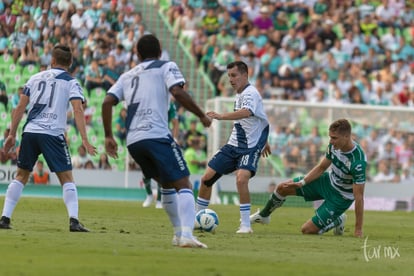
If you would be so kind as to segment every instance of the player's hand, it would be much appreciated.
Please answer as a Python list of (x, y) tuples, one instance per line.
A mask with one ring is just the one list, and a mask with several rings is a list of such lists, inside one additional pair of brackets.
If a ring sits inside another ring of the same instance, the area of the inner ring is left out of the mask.
[(262, 151), (262, 156), (264, 157), (268, 157), (271, 153), (271, 149), (269, 144), (267, 142), (266, 144)]
[(294, 182), (293, 179), (289, 179), (289, 180), (282, 182), (277, 186), (281, 186), (281, 188), (290, 188), (295, 187), (293, 188), (298, 188), (302, 187), (302, 184), (299, 182)]
[(83, 146), (85, 147), (87, 151), (90, 155), (94, 156), (97, 154), (97, 150), (96, 147), (90, 144), (89, 141), (85, 140), (83, 142)]
[(214, 119), (220, 120), (222, 117), (222, 115), (217, 113), (213, 111), (209, 111), (208, 113), (207, 111), (207, 116)]
[(14, 136), (10, 135), (6, 138), (6, 139), (4, 143), (3, 150), (5, 156), (8, 156), (10, 150), (14, 147), (16, 142), (16, 138)]
[(113, 158), (116, 159), (118, 158), (118, 152), (117, 154), (118, 148), (117, 144), (113, 137), (106, 137), (105, 140), (105, 149), (108, 155)]
[(205, 127), (210, 127), (210, 126), (212, 122), (211, 118), (208, 116), (206, 115), (202, 117), (201, 116), (200, 120), (204, 126)]
[(363, 233), (361, 229), (355, 229), (354, 236), (360, 238), (364, 237), (363, 236)]

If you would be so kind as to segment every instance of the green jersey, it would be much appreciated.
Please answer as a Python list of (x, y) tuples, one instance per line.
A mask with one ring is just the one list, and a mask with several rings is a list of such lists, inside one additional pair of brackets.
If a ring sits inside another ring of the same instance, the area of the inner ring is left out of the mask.
[(329, 175), (330, 181), (333, 188), (337, 190), (343, 197), (354, 201), (353, 190), (353, 184), (365, 184), (366, 178), (366, 173), (367, 159), (365, 154), (363, 150), (360, 145), (354, 142), (354, 147), (351, 151), (347, 152), (343, 152), (339, 150), (332, 148), (334, 147), (330, 144), (326, 153), (326, 158), (332, 161), (331, 168)]

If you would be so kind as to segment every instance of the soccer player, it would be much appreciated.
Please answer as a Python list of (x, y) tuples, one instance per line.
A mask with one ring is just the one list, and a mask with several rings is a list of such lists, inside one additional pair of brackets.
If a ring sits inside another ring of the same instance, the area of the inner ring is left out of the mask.
[(109, 89), (102, 105), (102, 115), (105, 133), (105, 147), (109, 156), (117, 159), (117, 144), (113, 137), (111, 121), (112, 121), (112, 107), (122, 101), (126, 101), (128, 111), (126, 123), (127, 131), (127, 138), (126, 142), (128, 150), (133, 159), (139, 164), (145, 177), (154, 179), (161, 185), (162, 201), (163, 206), (174, 228), (173, 245), (183, 247), (208, 248), (205, 244), (198, 241), (193, 235), (193, 230), (195, 219), (195, 206), (194, 197), (189, 177), (189, 171), (178, 144), (174, 141), (168, 126), (168, 112), (170, 100), (170, 93), (185, 108), (199, 117), (205, 128), (210, 126), (211, 120), (183, 89), (185, 81), (181, 72), (175, 62), (159, 60), (161, 53), (160, 41), (152, 34), (141, 36), (136, 46), (139, 59), (141, 63), (122, 75), (114, 85)]
[[(365, 174), (367, 163), (366, 155), (360, 145), (351, 139), (351, 124), (345, 119), (339, 119), (331, 124), (329, 128), (329, 133), (330, 141), (325, 156), (322, 161), (313, 168), (304, 176), (285, 181), (279, 184), (271, 196), (263, 210), (257, 212), (251, 216), (251, 222), (266, 224), (270, 223), (270, 214), (284, 203), (286, 196), (293, 195), (302, 196), (307, 201), (312, 201), (324, 199), (323, 204), (315, 211), (315, 215), (303, 224), (301, 229), (303, 234), (322, 234), (332, 229), (335, 235), (343, 235), (346, 217), (345, 212), (355, 200), (355, 215), (356, 219), (355, 226), (354, 235), (362, 238), (363, 215), (364, 203), (363, 199), (366, 174)], [(330, 172), (325, 172), (329, 167), (331, 167)]]
[(227, 71), (231, 85), (237, 92), (234, 105), (234, 112), (219, 114), (215, 112), (211, 111), (206, 114), (210, 117), (219, 120), (234, 120), (234, 124), (233, 129), (227, 144), (222, 147), (209, 162), (206, 170), (202, 178), (199, 192), (196, 204), (197, 211), (207, 208), (210, 201), (212, 186), (223, 174), (227, 174), (236, 171), (236, 184), (240, 199), (240, 212), (241, 222), (240, 227), (236, 233), (243, 234), (252, 232), (250, 220), (250, 210), (251, 206), (248, 185), (249, 179), (255, 175), (257, 169), (257, 165), (261, 154), (266, 157), (270, 154), (270, 147), (267, 142), (269, 131), (269, 125), (267, 117), (264, 110), (261, 96), (257, 89), (248, 82), (248, 67), (243, 61), (236, 61), (227, 65)]
[[(168, 122), (171, 123), (171, 129), (172, 135), (175, 141), (178, 141), (179, 131), (179, 124), (176, 107), (174, 102), (172, 101), (171, 101), (169, 106), (168, 115)], [(149, 207), (152, 203), (154, 199), (151, 182), (151, 178), (149, 178), (143, 177), (142, 181), (144, 185), (147, 195), (142, 205), (144, 208)], [(160, 209), (162, 208), (161, 195), (161, 188), (159, 184), (157, 184), (157, 197), (156, 201), (155, 208)]]
[(82, 141), (89, 154), (96, 155), (96, 148), (89, 143), (85, 128), (85, 120), (82, 105), (84, 98), (82, 89), (77, 80), (67, 72), (72, 62), (72, 54), (69, 47), (59, 45), (54, 47), (52, 54), (51, 69), (33, 75), (26, 84), (18, 105), (13, 113), (10, 132), (5, 142), (3, 150), (6, 154), (15, 144), (17, 128), (26, 110), (26, 106), (29, 105), (27, 121), (23, 128), (20, 150), (18, 157), (16, 178), (9, 184), (0, 221), (0, 228), (10, 229), (10, 219), (14, 209), (20, 198), (23, 189), (27, 182), (39, 155), (42, 153), (51, 171), (56, 173), (63, 190), (63, 199), (69, 215), (69, 231), (74, 232), (89, 232), (78, 220), (78, 196), (72, 173), (72, 165), (68, 147), (64, 135), (67, 122), (67, 110), (70, 102), (73, 108), (75, 119)]

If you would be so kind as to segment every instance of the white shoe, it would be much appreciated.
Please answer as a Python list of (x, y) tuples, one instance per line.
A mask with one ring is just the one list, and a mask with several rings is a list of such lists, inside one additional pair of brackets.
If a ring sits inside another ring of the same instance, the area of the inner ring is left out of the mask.
[(142, 205), (145, 209), (146, 208), (149, 207), (152, 203), (154, 199), (153, 200), (153, 195), (147, 195), (146, 199), (145, 200)]
[(253, 223), (269, 224), (270, 222), (270, 216), (266, 217), (262, 217), (260, 214), (260, 209), (258, 209), (258, 211), (251, 215), (250, 218), (250, 222)]
[(163, 208), (162, 203), (161, 201), (156, 201), (156, 203), (155, 208), (158, 209), (162, 209)]
[(175, 246), (179, 246), (179, 242), (180, 240), (178, 236), (174, 235), (172, 241), (172, 245)]
[(252, 228), (244, 226), (240, 226), (239, 230), (235, 232), (238, 234), (249, 234), (253, 233), (253, 232)]
[(204, 244), (199, 241), (194, 237), (189, 238), (181, 237), (179, 241), (179, 247), (184, 248), (208, 248), (207, 245)]
[(344, 234), (345, 224), (347, 217), (345, 213), (341, 214), (339, 218), (341, 218), (341, 223), (335, 227), (334, 226), (333, 230), (334, 235), (342, 235)]

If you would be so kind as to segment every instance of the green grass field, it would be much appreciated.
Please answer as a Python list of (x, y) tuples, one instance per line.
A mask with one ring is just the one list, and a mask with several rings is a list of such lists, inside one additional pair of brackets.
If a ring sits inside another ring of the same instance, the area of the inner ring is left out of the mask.
[[(88, 233), (69, 233), (66, 210), (61, 199), (33, 198), (23, 197), (16, 208), (12, 220), (13, 230), (0, 230), (0, 275), (216, 275), (398, 275), (413, 275), (412, 271), (414, 256), (414, 222), (412, 213), (400, 212), (365, 212), (365, 239), (359, 239), (352, 236), (353, 231), (354, 215), (349, 211), (345, 236), (333, 236), (331, 232), (321, 236), (305, 236), (300, 233), (300, 225), (313, 214), (312, 208), (301, 208), (283, 207), (274, 213), (270, 225), (254, 225), (254, 234), (240, 236), (235, 234), (239, 221), (239, 212), (237, 206), (212, 205), (220, 217), (220, 223), (216, 234), (204, 233), (196, 233), (200, 240), (208, 244), (209, 249), (184, 249), (171, 247), (172, 228), (164, 211), (153, 208), (143, 209), (140, 202), (80, 200), (80, 220), (94, 232)], [(0, 201), (2, 208), (4, 196)]]

